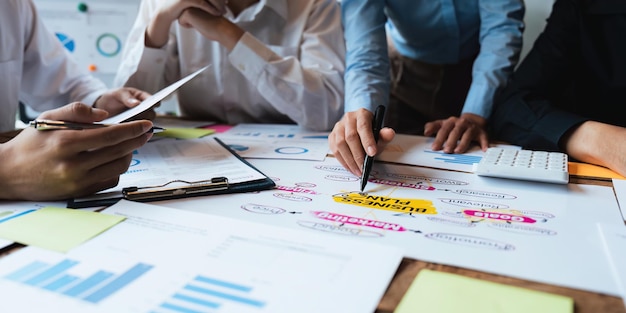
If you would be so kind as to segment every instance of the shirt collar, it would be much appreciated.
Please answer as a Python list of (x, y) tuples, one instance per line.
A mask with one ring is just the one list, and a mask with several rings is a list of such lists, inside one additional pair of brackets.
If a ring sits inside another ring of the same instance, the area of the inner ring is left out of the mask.
[(255, 20), (257, 15), (266, 8), (270, 9), (277, 13), (279, 16), (285, 20), (287, 20), (288, 10), (288, 0), (261, 0), (246, 9), (237, 16), (237, 18), (233, 18), (233, 13), (229, 10), (226, 16), (232, 21), (236, 23), (239, 22), (249, 22)]

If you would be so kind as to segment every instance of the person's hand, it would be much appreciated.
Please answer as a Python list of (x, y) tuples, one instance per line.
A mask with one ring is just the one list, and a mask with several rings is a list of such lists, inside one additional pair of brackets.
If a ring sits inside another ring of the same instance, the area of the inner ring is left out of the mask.
[[(94, 108), (102, 109), (108, 112), (110, 117), (123, 112), (130, 108), (134, 107), (150, 96), (150, 94), (135, 88), (129, 87), (124, 87), (112, 90), (111, 90), (101, 95), (94, 104)], [(153, 120), (156, 115), (153, 108), (135, 117), (134, 119), (146, 119)]]
[[(4, 144), (0, 145), (0, 158), (3, 162), (0, 166), (0, 199), (31, 200), (35, 201), (48, 200), (58, 200), (88, 195), (117, 185), (120, 175), (126, 171), (130, 164), (133, 151), (147, 142), (153, 136), (149, 132), (152, 126), (151, 121), (141, 120), (96, 129), (74, 130), (59, 130), (39, 131), (32, 128), (25, 129), (16, 137)], [(108, 117), (106, 111), (95, 109), (81, 103), (72, 103), (61, 108), (42, 113), (38, 118), (86, 123), (96, 122)]]
[[(161, 1), (158, 12), (152, 20), (146, 30), (145, 43), (147, 47), (158, 48), (162, 47), (167, 43), (169, 35), (169, 30), (172, 23), (180, 18), (184, 11), (188, 9), (195, 8), (214, 16), (221, 16), (226, 13), (226, 4), (229, 0), (166, 0)], [(190, 25), (184, 25), (186, 28)]]
[(356, 111), (346, 113), (340, 121), (336, 123), (329, 137), (329, 142), (330, 148), (334, 155), (342, 165), (354, 175), (359, 176), (362, 174), (362, 167), (365, 157), (365, 151), (370, 156), (375, 156), (378, 152), (383, 150), (386, 145), (393, 140), (395, 133), (393, 129), (385, 127), (380, 131), (378, 144), (377, 145), (373, 135), (372, 126), (373, 113), (365, 109), (360, 109)]
[(206, 39), (219, 42), (222, 46), (226, 47), (229, 51), (233, 49), (236, 44), (245, 32), (238, 26), (222, 16), (214, 16), (202, 10), (190, 8), (184, 11), (179, 19), (179, 23), (184, 27), (193, 28), (200, 32)]
[(586, 121), (568, 133), (562, 140), (562, 144), (567, 154), (578, 161), (594, 164), (606, 167), (618, 173), (623, 176), (626, 176), (626, 128), (594, 121)]
[(435, 151), (442, 150), (446, 153), (465, 153), (470, 147), (473, 141), (478, 143), (484, 152), (489, 148), (489, 141), (486, 126), (487, 122), (485, 118), (471, 113), (466, 113), (457, 118), (453, 116), (446, 119), (438, 120), (426, 123), (424, 134), (426, 136), (432, 136), (436, 134), (435, 139), (430, 147)]

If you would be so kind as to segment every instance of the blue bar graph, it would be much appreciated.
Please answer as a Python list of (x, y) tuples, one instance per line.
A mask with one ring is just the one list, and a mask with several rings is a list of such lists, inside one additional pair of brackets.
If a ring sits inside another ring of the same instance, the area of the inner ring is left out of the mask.
[(195, 281), (214, 285), (237, 290), (245, 292), (250, 292), (252, 289), (252, 287), (245, 286), (238, 284), (231, 283), (224, 281), (211, 278), (199, 275), (195, 277)]
[(79, 263), (76, 261), (66, 259), (49, 268), (41, 273), (25, 281), (24, 283), (29, 285), (36, 286), (40, 285), (50, 279), (63, 273), (77, 264)]
[(433, 159), (447, 163), (463, 164), (470, 165), (480, 162), (483, 156), (478, 156), (459, 154), (447, 154), (442, 152), (428, 151), (427, 150), (423, 152), (439, 155), (440, 156)]
[(66, 273), (81, 262), (69, 259), (65, 259), (55, 264), (51, 264), (39, 261), (35, 261), (24, 266), (5, 276), (5, 279), (51, 292), (62, 294), (69, 297), (93, 303), (97, 303), (105, 299), (134, 281), (150, 270), (153, 266), (148, 264), (138, 263), (126, 271), (118, 275), (107, 271), (100, 270), (84, 279), (78, 276)]
[(70, 296), (75, 297), (80, 295), (109, 278), (113, 276), (113, 273), (108, 272), (104, 271), (98, 271), (80, 283), (66, 290), (63, 294)]
[(251, 299), (244, 297), (238, 296), (233, 294), (227, 293), (205, 288), (200, 287), (192, 285), (187, 285), (183, 288), (186, 290), (202, 293), (206, 295), (224, 299), (240, 303), (258, 307), (262, 307), (266, 304), (264, 302)]
[(34, 261), (26, 266), (4, 277), (7, 279), (15, 281), (20, 281), (44, 268), (49, 266), (49, 264), (42, 262), (38, 261)]
[(249, 294), (253, 291), (253, 287), (204, 276), (198, 275), (192, 279), (189, 283), (184, 285), (179, 291), (175, 293), (167, 300), (161, 304), (159, 308), (181, 313), (186, 313), (209, 312), (217, 312), (225, 305), (241, 305), (250, 307), (261, 308), (266, 307), (266, 302), (255, 299)]
[(187, 308), (182, 306), (176, 305), (169, 303), (164, 303), (159, 307), (163, 308), (177, 312), (184, 313), (204, 313), (204, 312), (192, 309)]
[(118, 290), (121, 289), (139, 277), (152, 268), (152, 266), (147, 264), (139, 263), (100, 289), (89, 295), (88, 295), (83, 299), (89, 302), (97, 303), (105, 298), (109, 296)]
[(213, 308), (218, 308), (221, 304), (210, 301), (205, 300), (181, 294), (175, 294), (173, 297), (174, 299), (186, 301), (206, 307)]
[(51, 291), (56, 291), (70, 284), (80, 278), (76, 277), (78, 276), (68, 275), (64, 275), (57, 279), (42, 287), (45, 289)]

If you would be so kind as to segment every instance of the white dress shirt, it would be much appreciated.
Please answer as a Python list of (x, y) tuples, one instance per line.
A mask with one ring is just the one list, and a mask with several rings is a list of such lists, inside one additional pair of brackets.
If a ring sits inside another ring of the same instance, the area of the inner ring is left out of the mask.
[(143, 0), (136, 20), (123, 53), (123, 60), (114, 83), (118, 86), (132, 86), (152, 93), (211, 63), (211, 67), (177, 91), (180, 114), (187, 117), (212, 120), (231, 124), (244, 123), (296, 123), (311, 130), (330, 130), (343, 114), (343, 78), (345, 47), (341, 25), (339, 4), (334, 0), (262, 0), (242, 12), (236, 17), (229, 11), (225, 16), (246, 32), (230, 53), (217, 42), (209, 41), (194, 29), (187, 29), (174, 22), (170, 30), (169, 42), (161, 49), (146, 48), (144, 44), (145, 31), (158, 9), (160, 0)]
[(74, 62), (56, 37), (46, 29), (38, 15), (32, 0), (1, 0), (0, 6), (0, 131), (7, 131), (15, 128), (15, 119), (19, 101), (23, 102), (35, 110), (39, 112), (59, 107), (71, 102), (78, 101), (91, 105), (106, 89), (105, 85), (85, 71), (81, 71), (78, 65)]

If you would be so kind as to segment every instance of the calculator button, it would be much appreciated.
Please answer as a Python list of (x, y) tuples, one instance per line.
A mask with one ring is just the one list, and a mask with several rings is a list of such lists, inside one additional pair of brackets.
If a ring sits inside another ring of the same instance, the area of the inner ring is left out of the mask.
[(567, 157), (565, 153), (527, 150), (521, 150), (498, 148), (489, 148), (479, 163), (474, 163), (474, 170), (477, 175), (514, 179), (566, 184), (569, 180)]

